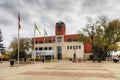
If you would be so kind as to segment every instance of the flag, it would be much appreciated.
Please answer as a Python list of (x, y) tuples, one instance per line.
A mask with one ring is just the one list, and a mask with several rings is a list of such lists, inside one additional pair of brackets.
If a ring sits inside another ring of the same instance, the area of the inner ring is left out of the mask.
[(20, 23), (20, 13), (18, 13), (18, 29), (20, 29), (21, 28)]
[(36, 24), (36, 22), (34, 27), (35, 29), (36, 30), (41, 34)]
[(44, 35), (47, 35), (47, 32), (44, 27)]

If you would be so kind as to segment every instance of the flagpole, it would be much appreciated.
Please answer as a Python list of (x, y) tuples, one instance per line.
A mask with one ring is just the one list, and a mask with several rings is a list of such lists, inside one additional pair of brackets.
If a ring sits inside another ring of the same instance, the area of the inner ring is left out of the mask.
[(34, 43), (34, 44), (33, 48), (34, 46), (33, 50), (34, 58), (34, 62), (35, 64), (36, 55), (35, 46), (35, 42), (36, 30), (41, 34), (35, 22), (34, 24), (34, 41), (33, 39)]
[(17, 55), (18, 59), (18, 68), (19, 66), (19, 28), (18, 31), (18, 57)]
[[(44, 49), (45, 49), (45, 27), (44, 29)], [(43, 58), (45, 63), (45, 53), (43, 55), (44, 57)], [(44, 51), (45, 51), (45, 50), (44, 50)]]
[(34, 49), (33, 50), (34, 54), (33, 52), (34, 56), (34, 65), (35, 63), (35, 55), (36, 57), (35, 52), (35, 34), (36, 36), (35, 31), (35, 25), (34, 28)]
[(19, 44), (20, 46), (19, 39), (19, 35), (21, 26), (20, 25), (20, 13), (18, 13), (18, 54), (17, 59), (18, 57), (18, 62), (17, 63), (19, 68), (19, 51), (20, 53)]

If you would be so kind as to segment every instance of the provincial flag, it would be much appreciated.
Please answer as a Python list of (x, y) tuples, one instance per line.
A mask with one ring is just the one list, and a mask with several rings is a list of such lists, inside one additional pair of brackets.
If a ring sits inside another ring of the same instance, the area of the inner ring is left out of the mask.
[(36, 30), (40, 33), (38, 34), (41, 34), (35, 22), (34, 26), (35, 32)]
[(47, 35), (47, 32), (44, 27), (44, 35)]

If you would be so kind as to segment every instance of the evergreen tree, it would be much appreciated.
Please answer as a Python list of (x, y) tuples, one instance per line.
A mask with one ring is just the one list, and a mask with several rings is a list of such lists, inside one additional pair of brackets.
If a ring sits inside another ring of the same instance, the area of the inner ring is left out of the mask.
[(2, 33), (0, 28), (0, 52), (1, 54), (4, 50), (3, 43), (2, 44), (3, 38)]

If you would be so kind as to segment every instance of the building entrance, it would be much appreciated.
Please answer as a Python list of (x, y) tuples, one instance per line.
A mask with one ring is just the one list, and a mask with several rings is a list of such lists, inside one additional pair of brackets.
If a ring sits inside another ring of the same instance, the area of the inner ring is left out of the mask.
[(63, 47), (59, 46), (57, 48), (57, 59), (60, 60), (62, 59), (62, 48)]

